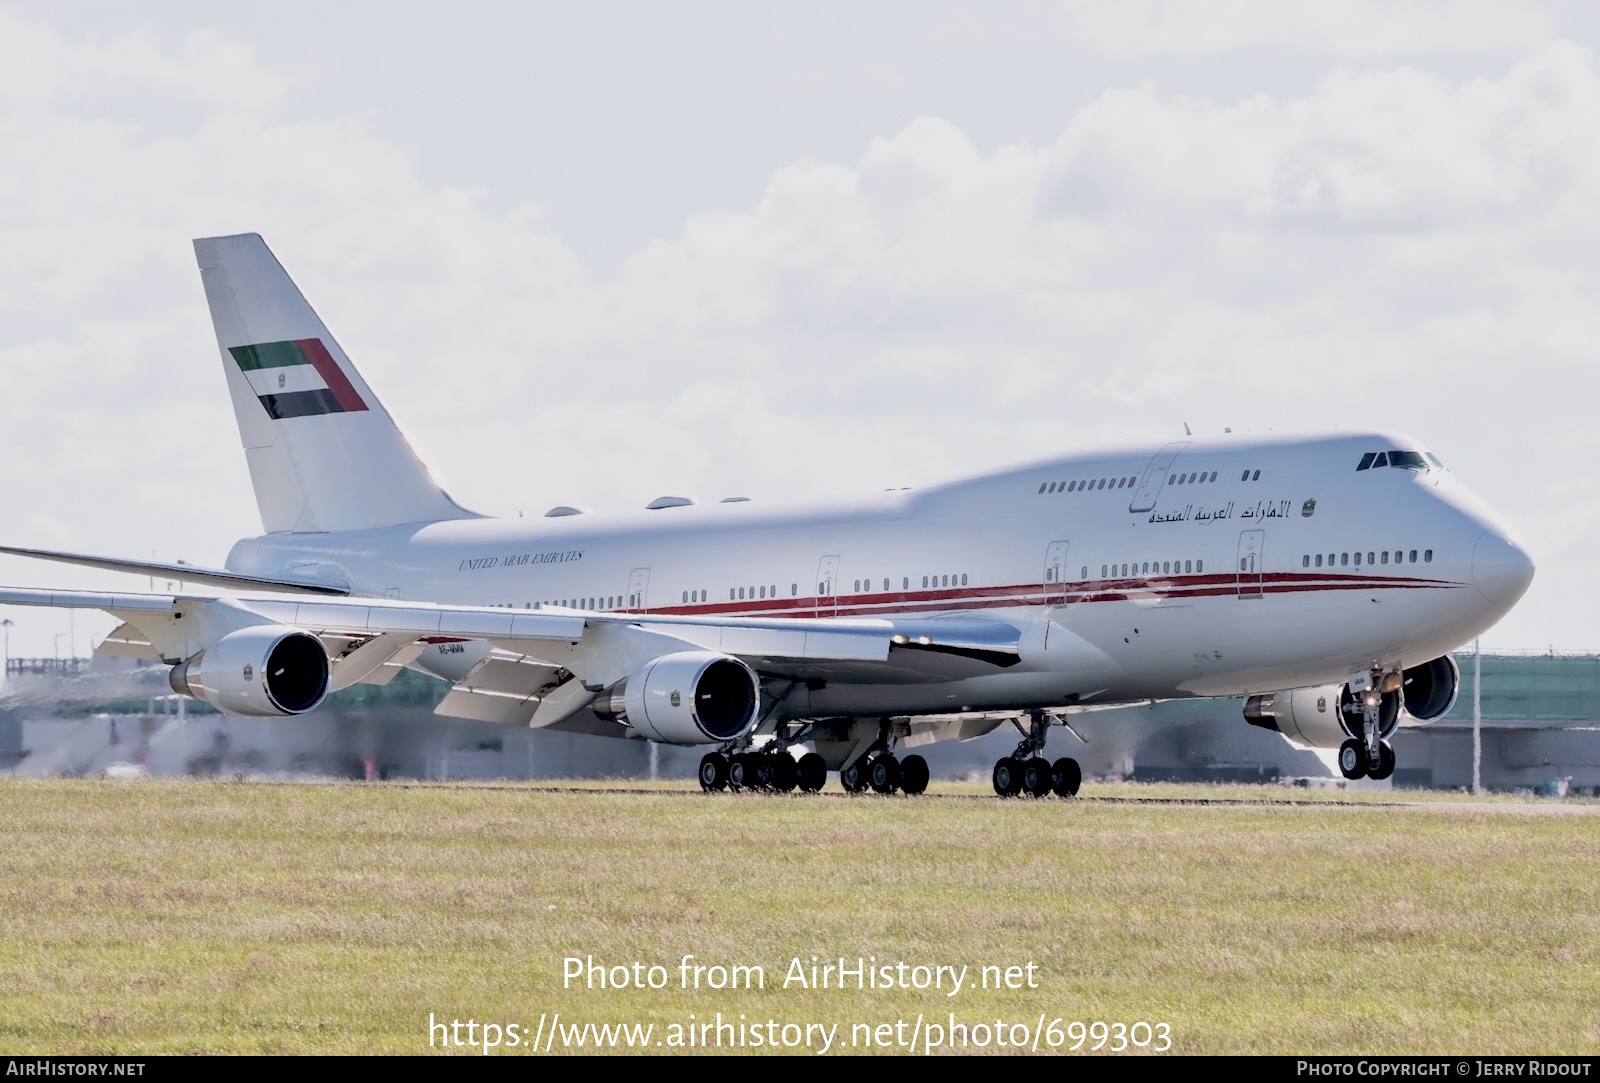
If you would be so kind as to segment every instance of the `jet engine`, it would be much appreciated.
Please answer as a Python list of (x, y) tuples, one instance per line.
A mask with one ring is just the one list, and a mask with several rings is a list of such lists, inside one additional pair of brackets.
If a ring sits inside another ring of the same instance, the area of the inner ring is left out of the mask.
[(318, 637), (282, 625), (261, 625), (234, 631), (171, 670), (168, 681), (175, 692), (202, 700), (229, 715), (253, 717), (278, 717), (306, 713), (320, 704), (329, 690), (330, 666), (326, 651)]
[(1454, 706), (1460, 687), (1460, 675), (1458, 665), (1451, 656), (1446, 655), (1424, 664), (1402, 671), (1402, 694), (1406, 711), (1419, 722), (1430, 722), (1442, 717)]
[[(1253, 725), (1278, 732), (1300, 745), (1317, 748), (1337, 748), (1348, 738), (1362, 736), (1363, 709), (1359, 698), (1345, 683), (1252, 696), (1247, 699), (1244, 709), (1245, 720)], [(1382, 693), (1379, 706), (1379, 729), (1381, 737), (1387, 738), (1399, 724), (1401, 697), (1396, 690)]]
[(649, 662), (625, 680), (604, 692), (592, 707), (599, 717), (627, 724), (648, 739), (679, 745), (720, 744), (743, 736), (756, 724), (760, 699), (758, 678), (744, 663), (728, 655), (706, 651), (690, 651), (664, 655)]

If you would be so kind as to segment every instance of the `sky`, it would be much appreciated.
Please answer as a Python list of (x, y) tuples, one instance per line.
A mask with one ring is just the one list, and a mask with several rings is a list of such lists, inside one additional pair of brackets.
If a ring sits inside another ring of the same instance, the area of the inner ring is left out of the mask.
[[(633, 509), (664, 493), (782, 499), (914, 485), (1095, 445), (1209, 432), (1381, 425), (1416, 435), (1528, 540), (1540, 569), (1527, 598), (1483, 640), (1486, 648), (1600, 650), (1596, 401), (1600, 396), (1600, 4), (1198, 1), (1194, 2), (516, 4), (81, 2), (0, 5), (0, 489), (5, 543), (210, 564), (260, 528), (189, 239), (260, 231), (444, 485), (468, 508), (533, 516), (556, 504)], [(84, 653), (110, 619), (10, 607), (12, 654)], [(0, 583), (139, 587), (129, 578), (6, 558)]]

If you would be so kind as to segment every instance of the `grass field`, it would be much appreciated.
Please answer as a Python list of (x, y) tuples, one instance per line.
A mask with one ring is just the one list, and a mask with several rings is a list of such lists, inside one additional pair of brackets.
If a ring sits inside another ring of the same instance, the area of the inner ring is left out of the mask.
[[(840, 1025), (835, 1042), (848, 1045), (854, 1024), (926, 1020), (1166, 1022), (1175, 1052), (1593, 1053), (1600, 1044), (1600, 825), (1593, 806), (1554, 816), (1517, 803), (1439, 801), (1405, 805), (1275, 788), (1087, 787), (1080, 802), (704, 795), (665, 785), (658, 792), (438, 786), (0, 780), (0, 1053), (428, 1052), (430, 1016), (533, 1028), (558, 1011), (567, 1022), (680, 1024), (715, 1017)], [(1038, 988), (935, 991), (781, 988), (791, 958), (969, 966), (1035, 964)], [(563, 958), (590, 955), (608, 964), (660, 963), (671, 979), (664, 990), (562, 988)], [(680, 990), (679, 958), (689, 953), (701, 964), (763, 965), (764, 990)], [(1205, 804), (1124, 800), (1202, 796)]]

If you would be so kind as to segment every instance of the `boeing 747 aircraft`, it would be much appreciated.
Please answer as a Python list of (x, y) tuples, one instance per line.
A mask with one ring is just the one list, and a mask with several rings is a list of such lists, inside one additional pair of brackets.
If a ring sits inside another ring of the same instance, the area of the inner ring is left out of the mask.
[(1453, 703), (1460, 678), (1448, 652), (1496, 623), (1528, 589), (1534, 565), (1509, 528), (1416, 439), (1383, 431), (1223, 436), (1099, 450), (873, 497), (794, 505), (663, 497), (634, 513), (601, 515), (558, 506), (539, 519), (489, 519), (462, 508), (435, 485), (378, 399), (257, 234), (196, 240), (196, 252), (264, 531), (235, 545), (221, 569), (15, 548), (4, 552), (183, 581), (180, 593), (116, 593), (0, 588), (0, 603), (104, 609), (123, 622), (100, 649), (171, 665), (171, 687), (234, 716), (288, 716), (313, 711), (332, 690), (416, 668), (452, 681), (441, 715), (708, 748), (699, 775), (704, 788), (820, 789), (833, 769), (846, 790), (922, 792), (929, 768), (910, 748), (1015, 724), (1020, 742), (992, 771), (997, 794), (1074, 795), (1081, 779), (1074, 759), (1045, 757), (1047, 737), (1079, 712), (1130, 701), (1246, 695), (1246, 719), (1309, 747), (1336, 748), (1346, 778), (1390, 776), (1396, 726), (1440, 718)]

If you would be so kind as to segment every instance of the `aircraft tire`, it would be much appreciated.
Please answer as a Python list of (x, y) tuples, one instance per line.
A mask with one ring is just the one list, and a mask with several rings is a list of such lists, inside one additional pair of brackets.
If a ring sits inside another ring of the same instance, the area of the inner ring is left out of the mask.
[(1378, 765), (1370, 769), (1369, 773), (1370, 777), (1376, 780), (1382, 780), (1391, 777), (1395, 769), (1396, 763), (1396, 756), (1390, 743), (1385, 741), (1380, 743), (1380, 760)]
[(891, 754), (885, 753), (874, 758), (867, 770), (869, 783), (874, 791), (880, 794), (891, 794), (898, 788), (900, 780), (900, 766), (898, 760)]
[(1366, 776), (1367, 772), (1366, 752), (1362, 742), (1353, 738), (1347, 740), (1340, 746), (1338, 760), (1341, 772), (1346, 779), (1354, 781)]
[(775, 753), (771, 757), (771, 787), (780, 792), (791, 792), (798, 786), (799, 776), (796, 762), (787, 751)]
[(702, 789), (708, 792), (724, 790), (728, 785), (729, 766), (726, 757), (715, 751), (703, 756), (699, 766), (699, 778)]
[(1080, 788), (1082, 779), (1081, 768), (1075, 759), (1063, 757), (1054, 762), (1051, 771), (1051, 787), (1058, 796), (1065, 798), (1076, 796)]
[(1035, 798), (1047, 797), (1051, 790), (1051, 765), (1041, 757), (1035, 756), (1023, 762), (1021, 777), (1022, 791)]
[(848, 793), (862, 793), (868, 786), (862, 761), (859, 759), (854, 762), (845, 766), (840, 772), (840, 779), (841, 785)]
[(930, 778), (930, 773), (926, 760), (919, 755), (912, 754), (900, 762), (900, 786), (902, 791), (908, 795), (918, 795), (925, 792)]
[(1021, 769), (1016, 760), (1010, 757), (1004, 757), (996, 762), (991, 776), (996, 795), (1007, 798), (1016, 796), (1021, 791)]
[(738, 753), (730, 758), (728, 778), (730, 788), (736, 792), (754, 788), (754, 773), (747, 754), (743, 753)]
[(821, 790), (827, 782), (827, 763), (822, 756), (815, 752), (809, 752), (797, 762), (797, 778), (799, 788), (804, 792), (813, 793)]

